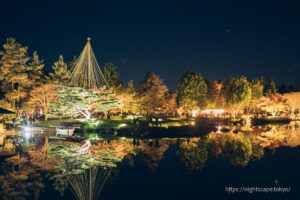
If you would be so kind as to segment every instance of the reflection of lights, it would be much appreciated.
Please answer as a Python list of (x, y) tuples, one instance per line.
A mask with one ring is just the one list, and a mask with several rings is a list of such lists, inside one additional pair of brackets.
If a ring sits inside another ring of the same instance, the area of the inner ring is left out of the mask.
[(30, 130), (30, 127), (26, 127), (24, 128), (25, 132), (30, 132), (31, 128)]
[(226, 111), (223, 109), (205, 109), (207, 110), (203, 110), (202, 109), (201, 114), (205, 114), (220, 115), (222, 114)]
[(126, 123), (123, 123), (118, 125), (119, 128), (124, 127), (128, 126), (127, 125)]
[(192, 110), (191, 115), (192, 113), (192, 117), (195, 117), (199, 114), (199, 110)]
[(196, 124), (195, 121), (191, 121), (190, 124), (193, 126)]
[(221, 132), (222, 128), (222, 126), (218, 125), (217, 128), (217, 132)]
[(25, 127), (24, 130), (24, 135), (26, 139), (29, 139), (30, 138), (32, 134), (31, 133), (31, 128), (29, 127)]
[(31, 133), (29, 132), (25, 132), (25, 136), (27, 140), (28, 139), (31, 137)]
[(158, 120), (159, 121), (163, 121), (160, 117)]

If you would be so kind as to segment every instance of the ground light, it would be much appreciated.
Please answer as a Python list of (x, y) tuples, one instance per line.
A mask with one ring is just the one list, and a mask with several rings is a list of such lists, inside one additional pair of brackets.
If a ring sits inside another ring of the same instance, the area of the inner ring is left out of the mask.
[(122, 123), (118, 125), (119, 128), (126, 127), (128, 125), (126, 123)]
[(27, 146), (29, 143), (29, 139), (30, 139), (32, 135), (31, 128), (27, 126), (24, 128), (23, 136), (26, 138), (26, 142)]
[(31, 128), (29, 127), (25, 127), (24, 130), (24, 135), (28, 140), (31, 136)]
[(218, 125), (217, 128), (217, 133), (220, 133), (222, 129), (222, 126)]
[(132, 115), (129, 115), (125, 118), (132, 120), (136, 117)]

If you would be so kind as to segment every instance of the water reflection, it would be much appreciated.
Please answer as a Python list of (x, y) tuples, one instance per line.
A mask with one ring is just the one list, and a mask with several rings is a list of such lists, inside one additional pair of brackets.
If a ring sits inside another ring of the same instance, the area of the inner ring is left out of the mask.
[(105, 184), (111, 173), (111, 168), (93, 167), (95, 168), (90, 168), (78, 174), (69, 174), (65, 175), (59, 174), (55, 176), (55, 180), (54, 185), (56, 189), (63, 193), (66, 188), (70, 189), (71, 191), (78, 200), (97, 200), (99, 197), (103, 187)]
[(189, 138), (187, 139), (183, 139), (179, 140), (179, 149), (177, 152), (177, 154), (184, 164), (185, 167), (191, 170), (200, 171), (204, 166), (208, 158), (207, 141), (206, 139), (194, 138)]
[(159, 140), (157, 139), (153, 140), (149, 139), (151, 140), (146, 140), (140, 141), (138, 146), (136, 146), (136, 153), (140, 156), (141, 156), (144, 163), (148, 166), (151, 171), (151, 172), (155, 172), (158, 167), (159, 169), (159, 163), (163, 158), (165, 153), (169, 147), (169, 145), (173, 142), (166, 140)]
[[(0, 168), (0, 174), (1, 172), (0, 181), (0, 199), (8, 200), (12, 199), (16, 200), (29, 199), (38, 199), (40, 192), (45, 189), (43, 183), (44, 179), (40, 172), (34, 169), (28, 165), (23, 165), (25, 162), (24, 158), (20, 160), (13, 157), (1, 163)], [(18, 169), (16, 170), (15, 166), (18, 166)]]
[(50, 141), (47, 145), (47, 139), (41, 143), (32, 144), (26, 151), (24, 155), (20, 157), (16, 156), (8, 158), (0, 163), (0, 194), (1, 199), (38, 199), (40, 194), (49, 188), (44, 187), (46, 182), (51, 182), (54, 189), (63, 195), (67, 191), (71, 191), (76, 199), (81, 200), (92, 200), (101, 199), (101, 193), (104, 186), (109, 182), (113, 184), (119, 174), (113, 172), (120, 172), (120, 165), (125, 163), (131, 167), (135, 167), (135, 160), (140, 159), (143, 164), (146, 165), (150, 172), (154, 173), (158, 170), (163, 159), (168, 156), (167, 152), (175, 153), (176, 158), (180, 161), (181, 165), (187, 170), (200, 173), (210, 160), (219, 159), (223, 160), (230, 165), (245, 167), (251, 162), (257, 162), (264, 157), (266, 151), (270, 149), (275, 150), (281, 147), (295, 147), (300, 146), (300, 128), (299, 123), (290, 123), (292, 124), (276, 126), (276, 125), (249, 127), (246, 128), (237, 126), (227, 127), (222, 128), (224, 131), (218, 130), (205, 136), (196, 138), (150, 139), (124, 139), (104, 140), (93, 143), (90, 152), (85, 155), (79, 155), (76, 153), (80, 147), (80, 143), (70, 142), (60, 142)]

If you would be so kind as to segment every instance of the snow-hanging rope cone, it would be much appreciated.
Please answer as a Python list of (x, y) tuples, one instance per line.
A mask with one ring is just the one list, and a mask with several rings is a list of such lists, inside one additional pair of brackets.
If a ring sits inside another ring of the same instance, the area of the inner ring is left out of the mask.
[(82, 87), (86, 89), (98, 89), (105, 86), (105, 87), (109, 88), (109, 86), (99, 66), (91, 46), (90, 42), (90, 38), (88, 36), (87, 41), (87, 42), (83, 50), (73, 66), (71, 75), (69, 79), (69, 84), (67, 85), (71, 86)]

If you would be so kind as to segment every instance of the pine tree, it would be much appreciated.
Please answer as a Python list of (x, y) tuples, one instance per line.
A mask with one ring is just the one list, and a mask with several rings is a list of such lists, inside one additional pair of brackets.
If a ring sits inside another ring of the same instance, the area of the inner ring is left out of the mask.
[(79, 87), (70, 87), (61, 85), (57, 93), (57, 101), (51, 103), (49, 107), (51, 111), (50, 115), (57, 117), (76, 117), (83, 116), (87, 119), (90, 119), (93, 113), (98, 112), (106, 112), (109, 110), (120, 106), (120, 101), (116, 99), (113, 93), (108, 90), (104, 91), (92, 91)]
[(28, 72), (30, 80), (33, 82), (34, 86), (36, 86), (46, 82), (46, 78), (44, 72), (44, 65), (43, 60), (40, 60), (39, 56), (36, 50), (35, 52), (34, 50), (31, 60), (28, 65)]
[(52, 80), (59, 84), (66, 84), (70, 76), (70, 70), (69, 70), (67, 65), (64, 61), (64, 59), (62, 55), (61, 56), (60, 54), (59, 59), (57, 62), (56, 61), (52, 67), (53, 71), (53, 73), (49, 73), (50, 76)]
[(117, 70), (117, 68), (114, 64), (110, 63), (106, 63), (104, 66), (104, 69), (103, 74), (109, 86), (114, 88), (115, 89), (119, 89), (117, 88), (121, 86), (120, 79), (120, 75)]
[(20, 100), (27, 97), (28, 91), (32, 83), (29, 78), (27, 72), (28, 68), (27, 63), (29, 59), (27, 52), (28, 48), (23, 46), (19, 43), (18, 44), (14, 38), (8, 38), (3, 46), (3, 50), (1, 52), (1, 62), (0, 60), (1, 65), (0, 70), (2, 86), (6, 99), (10, 101), (17, 109), (20, 105)]
[(270, 80), (265, 84), (264, 89), (264, 95), (266, 96), (270, 96), (276, 93), (277, 92), (277, 88), (274, 80)]

